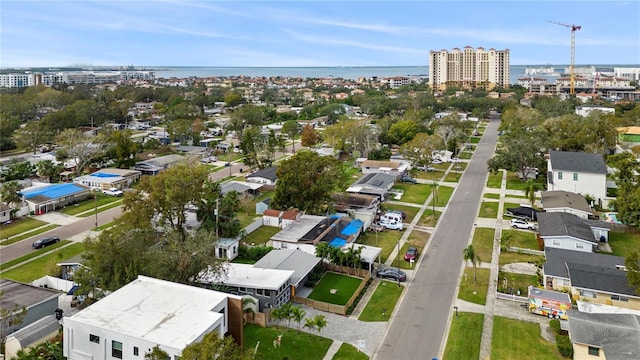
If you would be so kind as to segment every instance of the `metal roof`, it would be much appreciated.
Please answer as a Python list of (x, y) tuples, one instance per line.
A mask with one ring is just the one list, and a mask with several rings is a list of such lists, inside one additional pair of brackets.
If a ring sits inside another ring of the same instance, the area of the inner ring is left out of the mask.
[(291, 284), (297, 287), (299, 283), (322, 259), (298, 249), (283, 249), (281, 250), (272, 250), (266, 255), (254, 264), (254, 267), (267, 269), (292, 270), (295, 272), (291, 275)]

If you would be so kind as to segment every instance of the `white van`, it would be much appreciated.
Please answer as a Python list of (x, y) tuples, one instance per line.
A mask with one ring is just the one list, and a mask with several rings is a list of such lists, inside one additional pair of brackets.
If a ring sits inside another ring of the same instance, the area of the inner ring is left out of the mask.
[(402, 215), (398, 213), (387, 212), (381, 216), (380, 221), (383, 222), (396, 222), (401, 223), (403, 222)]

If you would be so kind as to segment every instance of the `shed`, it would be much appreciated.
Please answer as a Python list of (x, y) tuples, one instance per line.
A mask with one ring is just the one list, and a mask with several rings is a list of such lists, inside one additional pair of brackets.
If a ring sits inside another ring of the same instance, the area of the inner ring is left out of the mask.
[(54, 337), (58, 334), (60, 327), (59, 321), (56, 319), (55, 315), (48, 315), (21, 329), (14, 332), (6, 337), (5, 344), (5, 356), (8, 360), (14, 358), (20, 350), (40, 344)]

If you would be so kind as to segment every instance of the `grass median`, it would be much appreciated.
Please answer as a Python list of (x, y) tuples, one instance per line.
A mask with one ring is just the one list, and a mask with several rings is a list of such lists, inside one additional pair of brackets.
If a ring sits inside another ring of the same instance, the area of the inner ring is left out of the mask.
[(17, 236), (14, 236), (6, 240), (0, 241), (0, 245), (4, 246), (12, 244), (33, 236), (52, 230), (60, 226), (58, 225), (54, 224), (50, 224), (43, 227), (40, 227), (28, 232), (23, 233)]
[(393, 282), (384, 280), (380, 282), (357, 320), (369, 322), (380, 321), (388, 321), (404, 289), (404, 286), (398, 286), (396, 282)]
[(480, 354), (480, 347), (483, 329), (484, 314), (478, 313), (459, 312), (458, 316), (454, 316), (451, 321), (451, 325), (447, 341), (446, 349), (444, 355), (444, 359), (478, 359)]
[(47, 223), (30, 217), (24, 217), (26, 218), (15, 219), (9, 224), (0, 224), (0, 238), (4, 239), (10, 237), (18, 235), (26, 232), (31, 231), (39, 227), (47, 225)]
[(476, 269), (477, 281), (474, 283), (474, 271), (472, 267), (466, 267), (465, 272), (461, 280), (458, 296), (459, 299), (478, 304), (485, 305), (490, 275), (490, 269), (478, 268)]
[(493, 325), (493, 331), (491, 349), (491, 360), (502, 360), (523, 358), (535, 360), (563, 359), (559, 353), (555, 345), (547, 341), (540, 336), (540, 324), (515, 320), (498, 316), (494, 316)]
[(338, 351), (332, 358), (332, 360), (365, 360), (370, 359), (365, 353), (361, 352), (354, 346), (348, 343), (343, 343), (340, 347)]
[[(262, 328), (255, 325), (246, 325), (244, 328), (244, 343), (245, 349), (257, 349), (255, 359), (266, 360), (299, 359), (303, 358), (307, 360), (322, 360), (333, 342), (331, 339), (325, 338), (314, 334), (299, 332), (294, 329), (276, 326), (271, 326), (266, 328)], [(282, 335), (280, 346), (276, 348), (271, 344), (280, 335)]]
[[(84, 243), (76, 243), (69, 246), (55, 249), (49, 252), (44, 256), (36, 258), (8, 271), (2, 271), (0, 277), (22, 282), (29, 283), (46, 275), (52, 273), (57, 263), (73, 257), (84, 252)], [(29, 258), (22, 257), (21, 260), (13, 264), (21, 263), (31, 258), (43, 254), (39, 251), (29, 254)], [(64, 245), (68, 242), (61, 242), (55, 245)], [(50, 246), (42, 250), (51, 250)]]

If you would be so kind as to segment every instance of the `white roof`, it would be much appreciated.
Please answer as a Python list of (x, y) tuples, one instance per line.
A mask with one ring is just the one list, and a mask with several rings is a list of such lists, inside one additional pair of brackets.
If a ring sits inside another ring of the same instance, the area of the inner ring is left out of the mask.
[(223, 315), (211, 310), (223, 303), (225, 307), (229, 297), (241, 299), (240, 297), (216, 291), (166, 281), (139, 275), (137, 279), (69, 318), (73, 321), (143, 339), (156, 344), (169, 346), (174, 348), (183, 349), (204, 334), (208, 333), (212, 327), (222, 319)]
[(222, 283), (229, 286), (238, 287), (256, 288), (260, 289), (277, 290), (283, 285), (289, 282), (294, 270), (284, 270), (257, 268), (250, 264), (245, 264), (229, 263), (227, 269), (227, 274), (221, 278), (207, 275), (203, 277), (199, 281), (215, 283)]
[(362, 247), (362, 251), (360, 255), (362, 260), (366, 262), (371, 264), (375, 263), (376, 258), (381, 255), (382, 248), (355, 243), (350, 243), (343, 246), (344, 250), (352, 247), (356, 250)]

